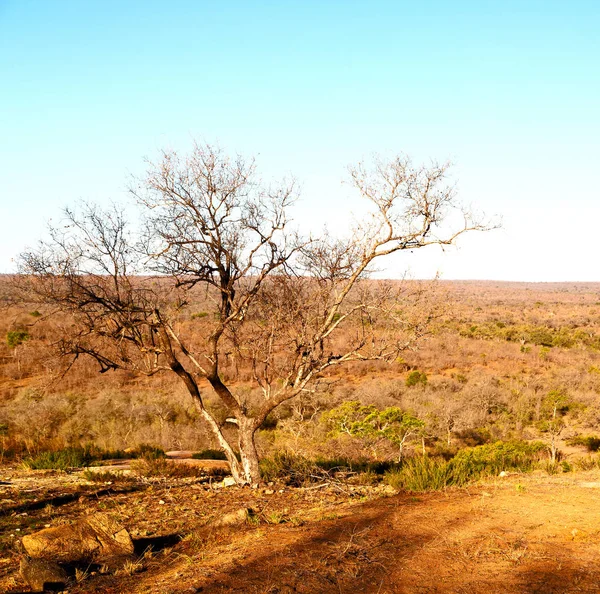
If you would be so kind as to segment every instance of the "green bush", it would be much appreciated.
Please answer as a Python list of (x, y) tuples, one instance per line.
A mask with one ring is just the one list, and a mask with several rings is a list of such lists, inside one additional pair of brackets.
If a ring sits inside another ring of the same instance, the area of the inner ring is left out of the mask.
[(584, 446), (591, 452), (595, 452), (600, 450), (600, 438), (593, 436), (578, 436), (573, 438), (572, 438), (567, 441), (568, 445), (575, 446)]
[[(574, 329), (566, 327), (558, 328), (546, 326), (536, 326), (525, 324), (490, 322), (475, 325), (465, 322), (461, 324), (448, 324), (452, 328), (457, 329), (461, 336), (471, 338), (489, 340), (505, 340), (511, 342), (519, 342), (523, 341), (537, 346), (550, 348), (551, 347), (572, 348), (579, 345), (598, 350), (600, 346), (600, 338), (581, 329)], [(523, 346), (522, 352), (527, 352), (528, 347)]]
[(94, 445), (89, 445), (82, 447), (73, 447), (55, 451), (42, 452), (33, 457), (28, 458), (23, 462), (26, 467), (32, 469), (54, 469), (65, 470), (69, 468), (80, 468), (89, 466), (93, 463), (101, 460), (135, 458), (150, 460), (160, 459), (166, 456), (163, 449), (143, 443), (130, 453), (123, 450), (104, 450)]
[(451, 486), (462, 486), (483, 476), (495, 475), (504, 470), (530, 471), (535, 467), (546, 448), (545, 443), (512, 441), (510, 442), (498, 442), (461, 450), (451, 459), (447, 461), (441, 458), (417, 457), (406, 460), (399, 468), (386, 472), (385, 482), (395, 488), (416, 491), (438, 490)]
[(28, 332), (24, 330), (16, 330), (7, 332), (6, 339), (7, 344), (9, 348), (15, 348), (30, 338), (30, 336)]
[(222, 450), (212, 449), (206, 449), (199, 452), (192, 454), (192, 459), (205, 460), (228, 460), (225, 454)]
[(149, 444), (140, 444), (129, 455), (133, 458), (141, 458), (149, 460), (153, 460), (167, 457), (163, 449)]
[(418, 385), (426, 385), (428, 379), (425, 373), (418, 370), (414, 370), (409, 373), (407, 377), (405, 382), (407, 387), (412, 387)]
[(79, 468), (89, 466), (93, 459), (88, 450), (84, 448), (68, 448), (57, 451), (43, 452), (31, 458), (26, 459), (23, 463), (25, 467), (36, 470), (39, 469), (51, 469), (66, 470), (70, 468)]
[(468, 468), (473, 476), (478, 476), (482, 474), (497, 474), (503, 470), (517, 469), (523, 471), (531, 470), (541, 458), (547, 447), (543, 442), (528, 442), (515, 440), (504, 442), (500, 441), (471, 448), (467, 448), (458, 452), (451, 461), (456, 467), (463, 465)]

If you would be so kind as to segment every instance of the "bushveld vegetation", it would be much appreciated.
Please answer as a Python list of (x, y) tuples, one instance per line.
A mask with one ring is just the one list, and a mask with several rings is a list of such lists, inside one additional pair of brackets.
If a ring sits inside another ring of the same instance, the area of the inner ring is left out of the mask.
[[(325, 233), (303, 237), (290, 226), (290, 209), (296, 197), (294, 183), (264, 184), (259, 181), (253, 161), (229, 157), (214, 147), (197, 144), (188, 156), (166, 151), (131, 188), (137, 208), (137, 225), (131, 225), (121, 207), (104, 210), (90, 203), (65, 211), (62, 224), (49, 226), (48, 237), (21, 255), (14, 285), (36, 314), (44, 313), (57, 321), (55, 347), (71, 365), (83, 357), (94, 361), (101, 373), (120, 370), (139, 376), (169, 375), (183, 384), (197, 415), (227, 457), (234, 479), (241, 485), (261, 482), (256, 433), (270, 423), (276, 410), (301, 395), (318, 389), (321, 378), (333, 369), (354, 362), (395, 360), (427, 331), (433, 316), (419, 287), (369, 281), (369, 272), (391, 254), (434, 246), (448, 246), (465, 233), (490, 227), (458, 202), (454, 186), (447, 181), (447, 165), (416, 166), (405, 156), (351, 167), (350, 182), (366, 207), (343, 240)], [(390, 420), (370, 418), (372, 438)], [(250, 395), (237, 389), (245, 374), (250, 376)], [(9, 341), (15, 349), (25, 341), (17, 329)]]
[[(325, 472), (369, 473), (396, 486), (416, 490), (462, 484), (483, 474), (514, 468), (526, 471), (539, 462), (552, 472), (595, 466), (600, 434), (600, 355), (593, 342), (600, 333), (600, 285), (540, 285), (454, 282), (437, 284), (434, 293), (438, 315), (418, 349), (407, 351), (393, 361), (353, 361), (321, 374), (315, 387), (268, 415), (256, 436), (264, 479), (279, 478), (298, 485)], [(119, 451), (149, 443), (164, 449), (188, 449), (199, 452), (198, 457), (219, 457), (209, 450), (221, 451), (212, 433), (198, 431), (198, 412), (181, 386), (167, 376), (149, 379), (121, 370), (99, 376), (93, 365), (84, 359), (77, 360), (66, 375), (64, 363), (54, 357), (51, 345), (61, 318), (31, 314), (31, 304), (14, 302), (8, 279), (1, 280), (4, 311), (1, 332), (6, 336), (20, 328), (29, 338), (16, 345), (2, 344), (2, 399), (0, 407), (0, 455), (5, 459), (22, 459), (33, 465), (74, 466), (104, 456), (119, 457)], [(521, 326), (545, 327), (587, 335), (591, 340), (573, 345), (548, 347), (526, 340), (508, 341), (502, 336), (486, 337), (460, 332), (459, 326), (491, 326), (502, 320)], [(251, 365), (232, 356), (222, 368), (223, 379), (235, 378), (235, 392), (248, 403), (261, 399), (260, 391), (253, 385)], [(198, 331), (204, 317), (190, 315), (182, 323), (190, 334)], [(225, 431), (235, 431), (225, 423), (228, 411), (211, 402)], [(189, 309), (196, 314), (207, 306), (201, 294)], [(518, 456), (505, 452), (517, 444), (525, 449)]]

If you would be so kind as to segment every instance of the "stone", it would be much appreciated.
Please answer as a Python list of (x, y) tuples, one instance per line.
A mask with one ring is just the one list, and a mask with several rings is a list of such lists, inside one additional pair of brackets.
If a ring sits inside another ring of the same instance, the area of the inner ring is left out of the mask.
[(224, 515), (213, 524), (216, 526), (229, 526), (238, 525), (244, 523), (249, 516), (253, 514), (253, 510), (246, 508), (241, 508), (241, 509)]
[(234, 478), (232, 477), (225, 477), (222, 484), (223, 484), (224, 487), (236, 486), (236, 482)]
[(128, 531), (106, 514), (99, 513), (73, 523), (45, 529), (23, 537), (22, 542), (23, 546), (30, 557), (60, 562), (92, 561), (101, 563), (114, 558), (122, 559), (132, 556), (134, 552), (134, 546)]
[(65, 570), (55, 562), (43, 559), (31, 559), (26, 557), (21, 560), (20, 567), (20, 571), (23, 578), (34, 592), (54, 591), (63, 590), (67, 584), (68, 576)]

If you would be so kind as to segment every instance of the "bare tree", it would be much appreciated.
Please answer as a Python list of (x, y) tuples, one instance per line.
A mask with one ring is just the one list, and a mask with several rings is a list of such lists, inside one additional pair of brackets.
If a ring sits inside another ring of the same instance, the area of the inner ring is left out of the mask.
[[(241, 484), (261, 481), (254, 435), (273, 409), (312, 387), (326, 369), (352, 361), (393, 359), (426, 331), (428, 318), (410, 319), (403, 310), (403, 297), (395, 284), (370, 281), (367, 275), (376, 261), (395, 252), (433, 245), (450, 245), (463, 233), (486, 227), (458, 206), (454, 191), (445, 180), (447, 165), (415, 168), (405, 156), (369, 168), (360, 165), (350, 171), (353, 185), (370, 204), (371, 214), (343, 241), (328, 236), (303, 240), (290, 230), (286, 215), (295, 197), (293, 183), (267, 189), (258, 183), (253, 162), (230, 158), (211, 146), (196, 146), (189, 157), (182, 159), (175, 153), (164, 153), (159, 163), (150, 165), (147, 176), (132, 190), (145, 217), (143, 231), (134, 234), (118, 207), (106, 212), (88, 205), (78, 214), (67, 209), (65, 227), (51, 229), (50, 239), (22, 256), (20, 272), (37, 298), (61, 312), (67, 322), (58, 344), (63, 355), (75, 358), (85, 354), (98, 362), (101, 372), (121, 368), (149, 375), (168, 371), (180, 377), (201, 416), (228, 458), (234, 478)], [(223, 367), (232, 356), (250, 372), (256, 386), (260, 387), (262, 398), (253, 400), (237, 389), (235, 379), (224, 379)], [(214, 310), (191, 326), (190, 308), (201, 289)], [(224, 423), (205, 401), (208, 388), (228, 413)], [(460, 212), (459, 226), (449, 229), (450, 213)]]

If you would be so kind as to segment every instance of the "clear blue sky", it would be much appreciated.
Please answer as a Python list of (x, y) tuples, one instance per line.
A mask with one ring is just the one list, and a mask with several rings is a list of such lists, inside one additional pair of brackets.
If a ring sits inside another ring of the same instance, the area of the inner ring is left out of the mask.
[(347, 165), (375, 152), (389, 155), (403, 150), (418, 160), (451, 158), (463, 200), (504, 218), (504, 230), (468, 238), (446, 254), (436, 251), (391, 262), (388, 275), (399, 275), (407, 265), (414, 276), (429, 276), (439, 269), (444, 278), (483, 278), (517, 280), (600, 280), (599, 251), (600, 191), (596, 180), (600, 159), (600, 1), (363, 1), (269, 1), (0, 0), (0, 272), (12, 271), (11, 258), (42, 236), (45, 222), (81, 197), (98, 201), (125, 200), (128, 175), (141, 172), (144, 160), (165, 146), (185, 150), (194, 138), (219, 143), (228, 150), (257, 156), (266, 177), (293, 174), (302, 184), (303, 201), (296, 212), (300, 223), (341, 221), (354, 204), (341, 182)]

